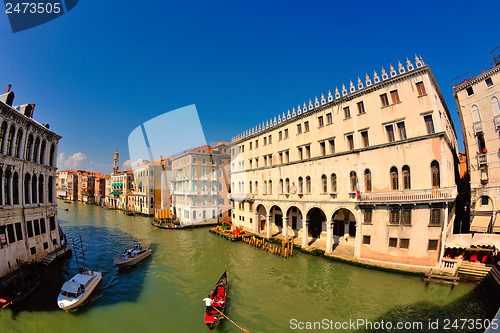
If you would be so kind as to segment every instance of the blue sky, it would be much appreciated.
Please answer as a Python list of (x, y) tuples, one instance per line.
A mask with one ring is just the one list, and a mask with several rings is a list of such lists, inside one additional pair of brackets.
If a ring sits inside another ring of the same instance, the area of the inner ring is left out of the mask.
[(58, 151), (63, 154), (61, 169), (73, 166), (107, 173), (111, 172), (113, 153), (119, 148), (121, 162), (128, 160), (128, 136), (137, 126), (165, 112), (192, 104), (196, 105), (207, 142), (229, 140), (233, 136), (329, 90), (376, 70), (420, 54), (432, 70), (445, 97), (459, 136), (459, 147), (463, 150), (461, 128), (452, 94), (451, 80), (465, 72), (476, 75), (491, 65), (490, 51), (500, 44), (500, 28), (496, 19), (488, 14), (500, 11), (500, 1), (338, 2), (290, 2), (152, 1), (81, 1), (73, 10), (53, 21), (23, 32), (12, 33), (5, 13), (0, 14), (1, 63), (0, 90), (12, 83), (16, 97), (15, 104), (36, 103), (34, 119), (42, 123), (49, 122), (52, 130), (63, 136)]

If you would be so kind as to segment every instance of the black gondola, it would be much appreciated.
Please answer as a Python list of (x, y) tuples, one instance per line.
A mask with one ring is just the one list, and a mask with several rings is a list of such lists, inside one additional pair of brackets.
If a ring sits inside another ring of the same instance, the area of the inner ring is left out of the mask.
[(205, 323), (210, 330), (212, 330), (217, 327), (220, 321), (223, 317), (221, 313), (224, 313), (226, 305), (227, 297), (226, 299), (227, 291), (227, 275), (225, 271), (214, 287), (209, 297), (214, 301), (214, 305), (206, 307), (205, 318)]

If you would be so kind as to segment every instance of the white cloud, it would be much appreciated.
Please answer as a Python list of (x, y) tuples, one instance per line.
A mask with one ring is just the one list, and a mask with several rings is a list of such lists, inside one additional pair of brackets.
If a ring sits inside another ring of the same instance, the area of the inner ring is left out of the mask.
[(130, 160), (125, 161), (122, 165), (122, 169), (124, 170), (128, 170), (132, 168), (132, 164)]
[(58, 157), (58, 163), (61, 167), (73, 169), (77, 169), (82, 167), (82, 165), (87, 158), (87, 157), (84, 153), (78, 152), (79, 153), (75, 153), (67, 158), (65, 157), (64, 153), (60, 153)]
[(61, 166), (65, 165), (62, 163), (64, 163), (65, 157), (64, 153), (60, 153), (57, 159), (57, 165), (61, 167)]

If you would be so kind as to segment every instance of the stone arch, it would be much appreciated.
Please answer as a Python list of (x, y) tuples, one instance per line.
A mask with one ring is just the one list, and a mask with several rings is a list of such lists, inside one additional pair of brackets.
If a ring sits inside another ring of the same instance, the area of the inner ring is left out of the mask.
[(28, 136), (26, 145), (25, 156), (25, 160), (30, 161), (32, 160), (31, 155), (32, 157), (33, 144), (34, 138), (33, 140), (33, 135), (31, 132)]
[(44, 165), (46, 162), (46, 157), (45, 159), (46, 151), (46, 140), (43, 140), (41, 144), (40, 153), (40, 164)]
[(319, 238), (322, 231), (326, 231), (326, 216), (324, 212), (321, 208), (317, 207), (311, 207), (308, 211), (306, 217), (308, 224), (308, 233), (314, 238)]
[(51, 166), (55, 166), (54, 162), (55, 160), (55, 146), (52, 142), (49, 154), (49, 165)]
[(40, 137), (37, 137), (35, 140), (34, 144), (33, 155), (33, 162), (38, 163), (39, 157), (38, 159), (39, 155), (40, 141)]
[(17, 132), (15, 144), (14, 155), (17, 158), (21, 158), (21, 143), (23, 136), (23, 131), (20, 127)]
[(31, 197), (30, 193), (31, 189), (31, 175), (28, 173), (26, 173), (24, 177), (24, 203), (26, 204), (30, 204), (31, 202)]
[(6, 121), (3, 121), (1, 125), (0, 126), (0, 153), (4, 153), (5, 150), (4, 149), (6, 138), (7, 132), (7, 128), (8, 126)]
[(273, 226), (273, 227), (278, 229), (277, 232), (282, 232), (283, 224), (283, 212), (279, 206), (278, 205), (274, 205), (270, 208), (269, 213), (270, 217), (271, 215), (271, 222)]
[(254, 212), (257, 219), (258, 220), (254, 222), (257, 223), (257, 229), (256, 227), (257, 232), (262, 231), (266, 229), (266, 223), (265, 223), (267, 219), (267, 211), (264, 205), (262, 204), (258, 204)]
[(483, 196), (479, 196), (473, 206), (476, 212), (481, 211), (494, 211), (495, 209), (495, 205), (490, 196), (485, 195)]
[(14, 125), (11, 125), (7, 136), (6, 147), (6, 155), (12, 156), (14, 148), (15, 136), (16, 129)]
[(37, 177), (34, 173), (31, 179), (31, 202), (33, 203), (37, 203)]
[(347, 234), (351, 237), (356, 237), (356, 214), (350, 209), (346, 207), (340, 207), (336, 209), (332, 215), (333, 227), (333, 235), (336, 236), (342, 237)]
[(44, 183), (44, 177), (41, 173), (40, 176), (38, 178), (38, 202), (40, 203), (44, 203), (44, 188), (45, 190)]
[(302, 230), (303, 224), (303, 216), (301, 210), (296, 206), (291, 206), (286, 209), (286, 216), (288, 219), (288, 227), (293, 230), (292, 231), (294, 236), (298, 236), (298, 233), (301, 228)]

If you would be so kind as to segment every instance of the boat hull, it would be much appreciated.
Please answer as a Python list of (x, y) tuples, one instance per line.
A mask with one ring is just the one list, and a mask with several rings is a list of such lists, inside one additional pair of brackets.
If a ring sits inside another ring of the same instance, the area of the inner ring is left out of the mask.
[(120, 268), (125, 267), (129, 267), (134, 265), (138, 263), (146, 258), (151, 255), (151, 250), (147, 249), (145, 252), (140, 254), (133, 258), (125, 259), (120, 258), (116, 259), (114, 263)]
[(62, 309), (66, 311), (70, 311), (75, 309), (82, 305), (88, 298), (92, 293), (100, 282), (102, 278), (102, 273), (98, 272), (94, 272), (96, 277), (87, 290), (79, 298), (70, 300), (71, 299), (59, 294), (57, 302), (58, 302), (58, 306)]
[(219, 300), (219, 297), (213, 296), (218, 294), (218, 289), (223, 287), (223, 296), (222, 298), (223, 302), (221, 307), (215, 307), (218, 311), (213, 310), (212, 315), (205, 314), (205, 323), (207, 327), (211, 330), (215, 329), (219, 324), (223, 317), (221, 313), (224, 313), (226, 305), (227, 299), (227, 272), (224, 272), (223, 274), (214, 287), (210, 296), (215, 301)]

